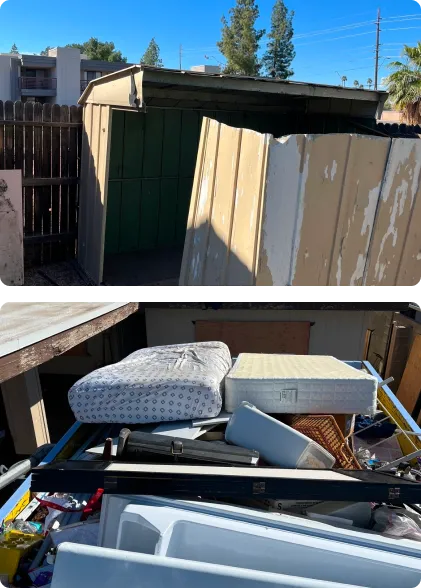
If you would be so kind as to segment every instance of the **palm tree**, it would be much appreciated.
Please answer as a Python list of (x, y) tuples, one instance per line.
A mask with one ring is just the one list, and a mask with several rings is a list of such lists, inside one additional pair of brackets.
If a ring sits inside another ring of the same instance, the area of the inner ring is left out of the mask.
[(396, 61), (389, 64), (389, 68), (394, 68), (394, 72), (390, 74), (386, 80), (386, 85), (390, 95), (391, 100), (402, 113), (404, 120), (410, 124), (421, 124), (421, 41), (414, 48), (404, 44), (403, 55), (405, 62)]
[(369, 89), (371, 89), (371, 87), (373, 84), (373, 80), (370, 78), (368, 78), (367, 83)]
[(346, 76), (342, 76), (341, 80), (342, 79), (343, 86), (345, 87), (346, 83), (348, 80)]
[(359, 88), (360, 86), (360, 84), (358, 80), (355, 80), (354, 83), (354, 87)]

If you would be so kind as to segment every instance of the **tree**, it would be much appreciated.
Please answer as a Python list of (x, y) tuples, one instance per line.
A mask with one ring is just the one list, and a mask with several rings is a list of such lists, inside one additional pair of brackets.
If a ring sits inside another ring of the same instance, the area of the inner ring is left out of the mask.
[(373, 85), (373, 81), (370, 77), (369, 79), (368, 77), (367, 84), (369, 88), (370, 90), (372, 85)]
[(259, 43), (266, 30), (256, 30), (255, 24), (259, 16), (259, 10), (254, 0), (236, 0), (236, 5), (230, 9), (230, 22), (223, 16), (222, 21), (221, 41), (216, 44), (227, 61), (223, 72), (230, 74), (245, 75), (255, 76), (259, 74), (260, 66), (257, 54), (259, 47)]
[(44, 56), (48, 56), (48, 53), (51, 48), (51, 46), (47, 46), (44, 50), (40, 52), (40, 55)]
[(19, 53), (18, 48), (15, 43), (14, 43), (11, 48), (10, 51), (11, 54), (17, 54)]
[(292, 62), (296, 55), (292, 41), (294, 31), (292, 22), (294, 15), (294, 11), (289, 12), (283, 0), (276, 0), (272, 13), (271, 22), (271, 31), (268, 36), (269, 40), (266, 52), (263, 57), (262, 64), (266, 75), (282, 79), (286, 79), (292, 76), (294, 72), (290, 67)]
[(121, 51), (117, 51), (113, 42), (104, 42), (100, 41), (96, 38), (93, 37), (84, 43), (80, 44), (78, 43), (68, 44), (67, 47), (78, 48), (83, 53), (87, 55), (88, 59), (99, 60), (111, 62), (127, 62), (127, 58), (122, 55)]
[(358, 88), (360, 85), (359, 81), (357, 80), (355, 80), (354, 83), (354, 87)]
[(362, 84), (360, 84), (359, 87), (360, 89), (364, 89), (364, 85)]
[(163, 63), (160, 57), (160, 51), (159, 47), (154, 38), (152, 38), (145, 53), (141, 58), (140, 63), (146, 65), (157, 67), (163, 67)]
[(406, 59), (405, 62), (397, 61), (390, 63), (388, 67), (396, 69), (393, 73), (386, 78), (386, 84), (390, 97), (391, 102), (402, 112), (402, 117), (407, 123), (416, 125), (421, 123), (421, 40), (414, 48), (404, 44), (403, 55)]
[(342, 79), (343, 86), (345, 87), (346, 83), (348, 80), (347, 76), (343, 75), (341, 79)]

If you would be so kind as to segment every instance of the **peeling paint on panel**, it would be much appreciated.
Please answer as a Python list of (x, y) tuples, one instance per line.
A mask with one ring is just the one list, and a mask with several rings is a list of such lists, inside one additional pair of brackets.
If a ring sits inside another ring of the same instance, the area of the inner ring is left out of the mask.
[(414, 230), (418, 213), (414, 216), (414, 211), (416, 207), (416, 197), (419, 185), (421, 169), (421, 141), (410, 139), (393, 139), (385, 174), (379, 208), (366, 273), (365, 285), (396, 285), (405, 273), (402, 264), (406, 266), (410, 263), (410, 259), (407, 255), (407, 242)]
[(23, 285), (24, 281), (23, 256), (23, 230), (22, 207), (22, 174), (21, 170), (10, 170), (6, 171), (0, 170), (0, 279), (4, 284), (12, 286)]
[(277, 139), (248, 130), (235, 129), (206, 119), (209, 131), (205, 139), (206, 155), (196, 170), (195, 184), (189, 218), (188, 233), (194, 235), (186, 280), (180, 280), (180, 285), (350, 285), (402, 283), (417, 283), (421, 275), (421, 197), (420, 193), (421, 155), (421, 141), (383, 138), (344, 134), (330, 135), (292, 135)]
[(262, 223), (262, 230), (259, 265), (256, 281), (256, 285), (285, 285), (289, 283), (294, 233), (299, 206), (300, 179), (303, 175), (301, 171), (302, 147), (305, 140), (304, 135), (285, 137), (279, 140), (274, 140), (270, 142), (266, 183), (265, 200)]

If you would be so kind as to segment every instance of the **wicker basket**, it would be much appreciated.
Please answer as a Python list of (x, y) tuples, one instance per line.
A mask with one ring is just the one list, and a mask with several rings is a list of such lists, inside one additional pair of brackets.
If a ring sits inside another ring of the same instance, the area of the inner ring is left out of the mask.
[(316, 442), (328, 451), (336, 458), (335, 468), (350, 469), (362, 469), (346, 441), (335, 419), (332, 415), (309, 415), (307, 416), (294, 416), (292, 420), (292, 427)]

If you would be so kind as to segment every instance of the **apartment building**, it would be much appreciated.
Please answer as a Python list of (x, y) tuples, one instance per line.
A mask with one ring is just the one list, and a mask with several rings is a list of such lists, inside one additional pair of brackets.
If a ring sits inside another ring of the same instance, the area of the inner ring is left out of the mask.
[(17, 100), (66, 105), (75, 105), (89, 81), (129, 66), (131, 64), (90, 60), (76, 48), (58, 47), (48, 51), (48, 56), (21, 54), (0, 54), (0, 100)]

